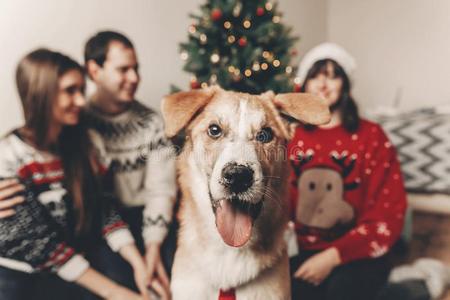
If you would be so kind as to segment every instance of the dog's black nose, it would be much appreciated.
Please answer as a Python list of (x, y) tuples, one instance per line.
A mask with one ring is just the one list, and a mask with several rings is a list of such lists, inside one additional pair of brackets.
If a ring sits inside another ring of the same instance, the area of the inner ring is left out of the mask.
[(222, 184), (227, 187), (230, 191), (234, 193), (238, 193), (243, 192), (249, 189), (252, 185), (254, 180), (253, 176), (254, 172), (250, 167), (233, 163), (229, 163), (223, 168), (222, 173)]

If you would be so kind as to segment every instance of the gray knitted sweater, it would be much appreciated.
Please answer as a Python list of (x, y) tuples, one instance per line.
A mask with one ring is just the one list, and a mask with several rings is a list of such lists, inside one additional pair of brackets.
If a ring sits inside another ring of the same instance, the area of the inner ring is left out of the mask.
[(162, 118), (155, 112), (136, 100), (128, 110), (118, 115), (110, 116), (103, 114), (90, 104), (86, 111), (85, 122), (98, 133), (96, 137), (92, 136), (93, 141), (103, 159), (103, 163), (113, 170), (115, 188), (117, 195), (123, 204), (128, 207), (145, 206), (143, 213), (143, 237), (145, 242), (162, 242), (167, 233), (169, 224), (172, 218), (172, 213), (176, 192), (175, 152), (173, 146), (165, 136)]

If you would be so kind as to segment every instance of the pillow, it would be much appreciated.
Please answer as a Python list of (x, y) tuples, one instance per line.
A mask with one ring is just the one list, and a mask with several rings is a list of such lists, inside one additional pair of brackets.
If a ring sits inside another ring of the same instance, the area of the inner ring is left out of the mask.
[(405, 182), (405, 186), (408, 192), (419, 193), (442, 193), (450, 195), (450, 111), (449, 106), (441, 106), (441, 107), (422, 109), (404, 113), (394, 113), (378, 114), (375, 118), (377, 122), (381, 125), (386, 132), (392, 143), (396, 146), (404, 177)]

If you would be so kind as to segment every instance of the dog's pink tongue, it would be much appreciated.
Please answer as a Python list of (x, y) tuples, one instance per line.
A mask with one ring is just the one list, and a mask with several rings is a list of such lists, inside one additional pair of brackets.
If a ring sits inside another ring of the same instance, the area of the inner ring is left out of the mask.
[(224, 242), (230, 246), (237, 247), (243, 246), (250, 239), (252, 228), (252, 220), (250, 216), (239, 211), (233, 208), (230, 202), (226, 200), (221, 202), (221, 206), (217, 208), (216, 213), (216, 225), (221, 236)]

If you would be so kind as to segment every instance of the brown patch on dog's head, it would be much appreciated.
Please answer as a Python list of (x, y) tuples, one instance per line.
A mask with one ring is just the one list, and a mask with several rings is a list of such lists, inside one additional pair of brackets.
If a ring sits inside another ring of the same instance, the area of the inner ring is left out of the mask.
[(302, 93), (289, 93), (276, 95), (271, 92), (267, 92), (261, 95), (270, 100), (278, 113), (277, 119), (285, 129), (285, 134), (288, 139), (292, 138), (295, 132), (296, 124), (298, 122), (314, 125), (320, 125), (328, 123), (331, 117), (328, 106), (322, 98), (310, 94)]
[(168, 137), (173, 137), (187, 125), (198, 111), (204, 107), (214, 95), (218, 88), (210, 88), (206, 89), (186, 91), (172, 94), (163, 98), (161, 109), (165, 123), (165, 132)]
[[(218, 231), (226, 244), (236, 247), (242, 247), (251, 239), (259, 240), (259, 244), (273, 244), (273, 232), (283, 230), (285, 217), (284, 186), (287, 181), (285, 166), (287, 161), (286, 154), (286, 145), (289, 135), (287, 123), (280, 115), (280, 111), (294, 119), (316, 125), (327, 121), (329, 116), (328, 107), (319, 99), (313, 96), (304, 94), (288, 94), (276, 96), (271, 92), (260, 95), (253, 95), (222, 90), (218, 86), (206, 89), (177, 93), (164, 98), (162, 109), (163, 116), (166, 122), (166, 131), (169, 136), (173, 136), (183, 129), (186, 129), (187, 140), (180, 161), (181, 170), (185, 175), (182, 184), (184, 189), (194, 178), (198, 180), (190, 191), (193, 195), (192, 200), (199, 202), (194, 207), (201, 207), (203, 211), (198, 211), (199, 215), (210, 212), (204, 210), (205, 200), (210, 203)], [(198, 186), (203, 186), (202, 194), (194, 195), (200, 191)]]
[(280, 112), (293, 118), (301, 122), (313, 125), (321, 125), (330, 121), (330, 115), (328, 106), (322, 98), (311, 94), (303, 93), (287, 93), (285, 94), (279, 94), (274, 97), (273, 101), (276, 106), (280, 108)]
[[(180, 131), (187, 126), (197, 113), (205, 107), (215, 96), (227, 93), (230, 98), (235, 98), (239, 95), (245, 95), (241, 93), (227, 92), (217, 86), (214, 86), (206, 89), (186, 91), (173, 94), (164, 97), (162, 104), (162, 112), (166, 125), (166, 133), (169, 137), (173, 137)], [(302, 93), (289, 93), (276, 95), (270, 91), (258, 96), (251, 96), (246, 94), (252, 98), (259, 98), (262, 100), (269, 100), (272, 104), (271, 111), (275, 107), (282, 116), (288, 116), (289, 119), (313, 125), (319, 125), (327, 123), (330, 119), (330, 114), (328, 106), (324, 100), (319, 97), (310, 94)], [(273, 117), (278, 119), (278, 115)]]

